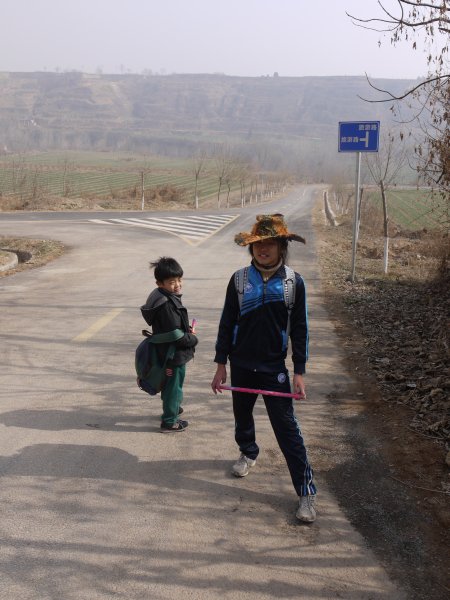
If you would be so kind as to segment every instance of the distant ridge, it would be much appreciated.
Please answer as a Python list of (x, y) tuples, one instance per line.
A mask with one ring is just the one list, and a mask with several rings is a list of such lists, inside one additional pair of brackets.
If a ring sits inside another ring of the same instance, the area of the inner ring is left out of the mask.
[[(182, 75), (119, 75), (36, 72), (29, 73), (3, 72), (0, 76), (0, 147), (12, 151), (54, 149), (68, 149), (131, 150), (171, 155), (191, 155), (196, 150), (223, 143), (244, 148), (264, 140), (273, 145), (295, 143), (311, 139), (318, 142), (335, 143), (338, 122), (342, 120), (379, 120), (388, 125), (392, 118), (389, 104), (366, 103), (357, 96), (376, 97), (365, 77), (238, 77), (202, 74)], [(414, 80), (376, 79), (375, 85), (400, 94), (413, 85)]]

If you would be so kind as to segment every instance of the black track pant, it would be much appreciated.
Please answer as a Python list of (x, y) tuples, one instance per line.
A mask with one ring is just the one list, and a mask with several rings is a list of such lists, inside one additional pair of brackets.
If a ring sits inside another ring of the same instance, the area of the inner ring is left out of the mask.
[[(305, 447), (299, 424), (295, 416), (292, 398), (263, 395), (266, 408), (277, 441), (287, 463), (293, 484), (298, 496), (313, 495), (317, 492), (313, 481), (313, 471), (308, 461)], [(258, 394), (232, 391), (235, 422), (235, 439), (242, 453), (253, 460), (259, 455), (259, 448), (256, 442), (255, 427), (253, 415), (253, 410)], [(231, 365), (231, 386), (236, 387), (243, 387), (273, 391), (286, 392), (291, 392), (288, 372), (266, 373), (250, 371)]]

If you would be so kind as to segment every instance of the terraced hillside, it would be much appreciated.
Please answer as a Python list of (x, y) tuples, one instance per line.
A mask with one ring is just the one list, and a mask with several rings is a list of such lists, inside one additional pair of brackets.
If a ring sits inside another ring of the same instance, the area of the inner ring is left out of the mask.
[[(255, 155), (260, 164), (265, 161), (273, 168), (294, 166), (317, 150), (320, 156), (336, 152), (338, 121), (376, 119), (388, 126), (392, 118), (389, 105), (364, 103), (359, 97), (373, 95), (364, 77), (306, 77), (302, 78), (274, 77), (245, 78), (220, 75), (92, 75), (75, 72), (67, 73), (34, 73), (0, 73), (0, 148), (7, 152), (56, 149), (126, 150), (173, 156), (191, 156), (200, 149), (209, 151), (220, 142), (239, 149), (242, 154)], [(378, 86), (399, 94), (414, 83), (407, 80), (375, 80)]]

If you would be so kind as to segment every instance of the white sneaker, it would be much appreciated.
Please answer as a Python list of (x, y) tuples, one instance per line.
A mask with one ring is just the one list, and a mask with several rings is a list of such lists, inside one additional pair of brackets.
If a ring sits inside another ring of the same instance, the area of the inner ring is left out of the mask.
[(253, 467), (256, 463), (256, 459), (252, 459), (248, 457), (241, 453), (240, 457), (237, 461), (233, 466), (231, 471), (234, 476), (238, 477), (242, 477), (246, 476), (249, 472), (249, 468)]
[(316, 518), (316, 511), (314, 507), (315, 499), (315, 495), (308, 495), (299, 497), (299, 506), (296, 514), (296, 518), (304, 522), (313, 522)]

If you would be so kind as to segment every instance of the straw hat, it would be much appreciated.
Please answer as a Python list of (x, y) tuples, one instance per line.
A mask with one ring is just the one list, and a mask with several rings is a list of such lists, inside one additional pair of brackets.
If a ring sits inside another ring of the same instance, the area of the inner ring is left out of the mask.
[(253, 226), (251, 232), (241, 232), (235, 236), (235, 243), (241, 246), (244, 246), (267, 239), (272, 238), (285, 239), (289, 241), (298, 241), (304, 243), (306, 243), (304, 238), (298, 235), (288, 231), (283, 215), (279, 213), (269, 215), (257, 215), (256, 222)]

